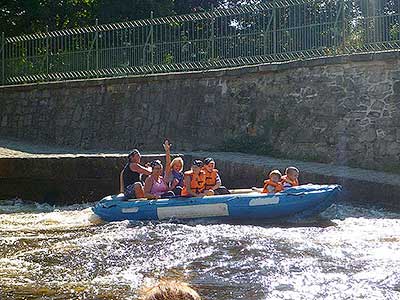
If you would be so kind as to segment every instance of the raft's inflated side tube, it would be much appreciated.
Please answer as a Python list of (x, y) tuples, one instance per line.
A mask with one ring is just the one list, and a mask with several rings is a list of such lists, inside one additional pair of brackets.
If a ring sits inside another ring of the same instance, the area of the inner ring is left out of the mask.
[(194, 219), (243, 220), (261, 219), (268, 220), (282, 220), (288, 217), (297, 216), (306, 218), (318, 214), (330, 206), (336, 200), (337, 196), (341, 189), (340, 185), (305, 185), (291, 188), (279, 193), (273, 194), (263, 194), (255, 192), (244, 194), (235, 194), (221, 195), (199, 198), (187, 198), (183, 197), (154, 200), (138, 199), (126, 199), (122, 194), (104, 197), (93, 209), (93, 212), (104, 221), (113, 221), (130, 220), (134, 221), (147, 220), (164, 220), (179, 219), (183, 220)]

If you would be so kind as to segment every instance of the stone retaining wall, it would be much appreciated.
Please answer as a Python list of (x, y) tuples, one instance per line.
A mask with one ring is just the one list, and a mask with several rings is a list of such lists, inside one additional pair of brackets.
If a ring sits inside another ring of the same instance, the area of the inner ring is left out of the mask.
[(249, 150), (295, 158), (395, 171), (400, 171), (400, 52), (335, 57), (289, 63), (264, 65), (222, 70), (175, 74), (64, 82), (4, 87), (0, 88), (0, 135), (29, 141), (91, 149), (130, 149), (134, 147), (150, 150), (159, 150), (163, 138), (168, 137), (176, 150), (213, 150), (222, 148), (240, 150), (240, 146), (257, 148)]

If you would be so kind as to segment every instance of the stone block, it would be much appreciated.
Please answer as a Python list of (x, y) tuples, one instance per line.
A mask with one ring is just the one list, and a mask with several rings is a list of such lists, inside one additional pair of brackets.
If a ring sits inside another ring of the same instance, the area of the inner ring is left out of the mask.
[(1, 121), (1, 127), (6, 127), (8, 124), (8, 117), (7, 115), (3, 115)]
[(359, 138), (360, 142), (365, 142), (369, 143), (374, 142), (377, 138), (377, 134), (375, 129), (371, 127), (370, 127), (366, 129), (362, 131), (361, 130), (360, 136)]
[(378, 52), (373, 54), (373, 59), (377, 61), (382, 61), (391, 64), (393, 64), (394, 63), (390, 61), (394, 61), (400, 58), (400, 54), (399, 51), (388, 51), (384, 52)]
[(346, 57), (348, 62), (361, 62), (372, 61), (374, 59), (374, 55), (371, 53), (364, 53), (360, 54), (350, 55)]
[(398, 97), (400, 97), (400, 81), (395, 81), (393, 84), (393, 90), (394, 94)]
[(247, 74), (256, 73), (260, 70), (259, 69), (257, 66), (252, 66), (250, 67), (243, 67), (237, 68), (227, 69), (225, 76), (239, 76)]
[(389, 157), (400, 157), (400, 143), (395, 141), (391, 142), (389, 142), (386, 150), (387, 150), (386, 152)]
[(400, 71), (396, 70), (392, 71), (390, 71), (389, 74), (390, 77), (389, 78), (394, 81), (399, 81), (400, 79)]
[(381, 112), (385, 106), (385, 103), (382, 101), (376, 100), (378, 101), (374, 101), (370, 109), (374, 111), (376, 111)]
[(377, 119), (381, 117), (381, 112), (371, 111), (367, 114), (367, 116), (368, 118), (373, 119)]

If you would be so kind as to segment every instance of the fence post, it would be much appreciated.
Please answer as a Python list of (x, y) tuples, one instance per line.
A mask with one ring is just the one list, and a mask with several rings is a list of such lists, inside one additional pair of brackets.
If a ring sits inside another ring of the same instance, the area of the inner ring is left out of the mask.
[[(367, 45), (370, 41), (370, 38), (369, 27), (371, 23), (373, 24), (373, 28), (372, 31), (374, 35), (372, 39), (373, 43), (374, 42), (376, 35), (375, 35), (377, 30), (376, 25), (376, 19), (375, 12), (376, 11), (372, 12), (371, 18), (372, 22), (370, 20), (370, 12), (369, 10), (370, 6), (369, 1), (366, 1), (366, 3), (364, 2), (365, 7), (365, 11), (364, 20), (363, 28), (365, 28), (365, 31), (364, 36), (365, 34), (364, 40), (364, 44), (366, 41)], [(361, 5), (363, 4), (362, 2)], [(361, 8), (362, 10), (362, 5)]]
[(153, 22), (154, 14), (152, 10), (150, 15), (151, 19), (150, 36), (150, 46), (151, 64), (151, 73), (154, 73), (154, 35), (153, 30), (154, 30), (153, 26)]
[(343, 46), (343, 52), (345, 52), (346, 44), (346, 27), (345, 8), (345, 4), (344, 0), (341, 0), (342, 7), (341, 11), (342, 15), (342, 34), (343, 42), (342, 40)]
[(99, 54), (98, 39), (99, 35), (98, 28), (98, 20), (96, 17), (95, 23), (96, 29), (96, 33), (95, 37), (96, 41), (96, 77), (98, 77), (99, 63)]
[(277, 18), (276, 7), (276, 2), (277, 1), (273, 0), (273, 49), (274, 57), (276, 57), (277, 51), (277, 23), (276, 16)]
[(1, 55), (2, 67), (1, 65), (2, 73), (2, 79), (1, 81), (2, 85), (5, 85), (5, 34), (6, 33), (2, 32), (1, 45)]
[(48, 78), (49, 72), (49, 28), (47, 24), (46, 27), (46, 74)]
[(214, 21), (215, 23), (214, 12), (214, 7), (212, 4), (211, 9), (212, 16), (211, 25), (211, 58), (213, 62), (215, 58), (215, 38), (214, 34), (215, 26)]

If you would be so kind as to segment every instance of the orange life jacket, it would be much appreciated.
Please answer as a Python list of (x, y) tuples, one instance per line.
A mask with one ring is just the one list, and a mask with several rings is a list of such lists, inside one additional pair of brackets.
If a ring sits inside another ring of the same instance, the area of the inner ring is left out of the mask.
[(298, 179), (296, 179), (293, 181), (288, 178), (287, 175), (285, 175), (281, 177), (281, 182), (283, 186), (286, 183), (290, 184), (293, 188), (295, 186), (299, 186), (299, 184)]
[(269, 193), (268, 189), (266, 188), (269, 186), (273, 186), (274, 188), (274, 192), (276, 193), (282, 191), (283, 191), (283, 186), (281, 182), (276, 183), (269, 179), (264, 181), (264, 185), (262, 193)]
[[(190, 178), (190, 187), (193, 192), (198, 193), (202, 193), (205, 189), (205, 174), (202, 170), (199, 175), (194, 174), (192, 170), (184, 173), (184, 175), (185, 179), (188, 175)], [(181, 193), (182, 196), (191, 196), (188, 192), (186, 188), (186, 186), (184, 186)]]
[(218, 174), (218, 170), (216, 169), (214, 169), (210, 172), (206, 171), (208, 170), (204, 168), (203, 170), (205, 174), (205, 189), (209, 189), (214, 186), (216, 185), (216, 181)]

